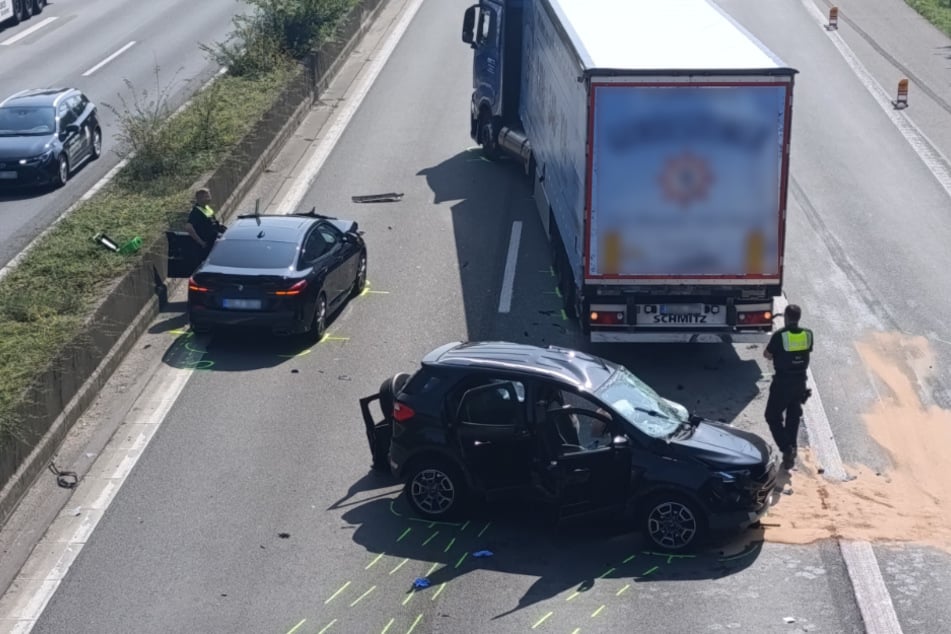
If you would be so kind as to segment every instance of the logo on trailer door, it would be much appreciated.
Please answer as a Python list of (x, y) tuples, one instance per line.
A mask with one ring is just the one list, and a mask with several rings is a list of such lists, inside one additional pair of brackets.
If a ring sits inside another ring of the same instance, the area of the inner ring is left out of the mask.
[(705, 199), (713, 182), (713, 175), (706, 161), (692, 154), (683, 155), (669, 159), (659, 177), (661, 187), (666, 197), (678, 203), (685, 208), (692, 203)]

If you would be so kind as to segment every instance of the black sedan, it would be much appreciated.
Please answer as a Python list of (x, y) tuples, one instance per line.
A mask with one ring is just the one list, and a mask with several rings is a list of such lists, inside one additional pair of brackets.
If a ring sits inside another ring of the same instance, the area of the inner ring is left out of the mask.
[(80, 90), (63, 88), (59, 89), (36, 89), (22, 91), (0, 102), (0, 187), (63, 186), (75, 170), (84, 163), (99, 158), (102, 150), (102, 135), (96, 106)]
[(241, 216), (216, 242), (208, 257), (191, 277), (188, 284), (188, 314), (191, 326), (197, 332), (206, 332), (218, 326), (241, 326), (265, 328), (276, 334), (308, 333), (316, 342), (323, 338), (328, 317), (345, 303), (348, 298), (358, 295), (366, 286), (367, 264), (367, 249), (356, 222), (323, 216), (312, 212), (306, 214)]

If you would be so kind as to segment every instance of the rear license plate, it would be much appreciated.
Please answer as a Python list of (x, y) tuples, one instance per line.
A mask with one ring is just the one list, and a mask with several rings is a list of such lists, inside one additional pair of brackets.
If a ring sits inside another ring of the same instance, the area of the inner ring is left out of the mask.
[(257, 310), (261, 309), (261, 300), (257, 299), (222, 299), (222, 306), (226, 308), (244, 310)]
[(648, 304), (640, 306), (636, 314), (636, 325), (650, 327), (691, 326), (703, 327), (714, 326), (721, 326), (726, 324), (726, 306), (699, 304)]
[(0, 179), (12, 180), (17, 178), (17, 171), (0, 171)]

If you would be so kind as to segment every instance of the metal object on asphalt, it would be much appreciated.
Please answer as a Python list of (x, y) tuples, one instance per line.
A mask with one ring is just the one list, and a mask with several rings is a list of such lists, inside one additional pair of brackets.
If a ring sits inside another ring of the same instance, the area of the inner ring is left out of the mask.
[(351, 200), (355, 203), (369, 203), (392, 202), (399, 202), (405, 194), (401, 193), (390, 192), (390, 193), (377, 194), (369, 195), (353, 196)]
[(896, 99), (891, 103), (895, 109), (903, 109), (908, 107), (908, 96), (909, 80), (906, 78), (902, 78), (898, 83)]
[(829, 9), (829, 17), (828, 22), (825, 27), (829, 31), (838, 29), (838, 13), (839, 11), (837, 7), (834, 6)]

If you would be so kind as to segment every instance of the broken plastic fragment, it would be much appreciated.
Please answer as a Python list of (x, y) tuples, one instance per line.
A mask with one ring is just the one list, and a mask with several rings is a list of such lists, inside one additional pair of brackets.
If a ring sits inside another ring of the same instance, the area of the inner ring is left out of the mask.
[(791, 624), (796, 622), (796, 619), (792, 617), (784, 617), (784, 622), (788, 624)]
[(414, 580), (413, 587), (417, 589), (421, 589), (430, 587), (431, 583), (428, 579), (423, 577), (419, 577)]
[(494, 556), (492, 552), (488, 550), (481, 550), (473, 553), (473, 557), (480, 558), (485, 557), (489, 557)]

